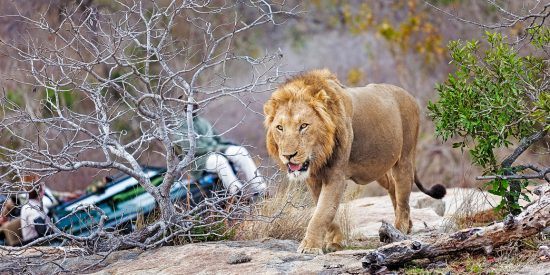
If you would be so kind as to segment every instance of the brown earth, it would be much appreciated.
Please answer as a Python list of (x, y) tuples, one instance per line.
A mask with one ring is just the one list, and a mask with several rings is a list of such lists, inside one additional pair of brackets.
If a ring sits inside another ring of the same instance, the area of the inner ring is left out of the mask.
[[(387, 196), (361, 198), (349, 202), (349, 214), (352, 231), (352, 239), (344, 251), (317, 256), (296, 253), (299, 242), (291, 240), (268, 239), (249, 241), (230, 241), (190, 244), (179, 246), (167, 246), (146, 251), (136, 249), (114, 252), (108, 255), (96, 255), (81, 257), (71, 257), (67, 250), (58, 253), (67, 253), (67, 257), (56, 262), (63, 265), (67, 270), (98, 274), (347, 274), (363, 274), (360, 260), (366, 251), (381, 245), (377, 237), (380, 220), (393, 221), (391, 202)], [(426, 234), (435, 235), (455, 228), (453, 214), (474, 208), (479, 211), (489, 208), (495, 203), (495, 198), (485, 193), (470, 189), (457, 189), (449, 189), (448, 195), (441, 201), (429, 199), (423, 193), (412, 192), (411, 199), (414, 234)], [(467, 256), (458, 260), (453, 257), (443, 260), (444, 264), (437, 271), (467, 272), (475, 268), (500, 272), (526, 274), (545, 274), (550, 268), (550, 263), (537, 260), (537, 256), (528, 257), (535, 260), (527, 264), (507, 263), (498, 264), (485, 262), (494, 260), (483, 256), (476, 258), (478, 262), (474, 262)], [(35, 274), (51, 274), (55, 271), (61, 271), (57, 266), (50, 264), (26, 270)], [(408, 273), (423, 270), (418, 268), (407, 270), (405, 266), (401, 271)], [(527, 255), (522, 252), (517, 257)], [(536, 255), (536, 251), (529, 253)], [(0, 275), (2, 270), (0, 263)]]

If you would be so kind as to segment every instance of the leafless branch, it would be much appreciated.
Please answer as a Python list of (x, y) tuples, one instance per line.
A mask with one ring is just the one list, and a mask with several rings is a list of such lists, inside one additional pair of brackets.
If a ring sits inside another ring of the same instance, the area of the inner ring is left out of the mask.
[(491, 180), (498, 179), (507, 180), (528, 179), (546, 179), (548, 182), (548, 178), (547, 180), (546, 177), (550, 172), (550, 167), (546, 167), (548, 168), (542, 169), (539, 173), (535, 174), (513, 175), (506, 176), (502, 175), (486, 176), (479, 176), (475, 178), (478, 180)]
[[(278, 51), (259, 57), (252, 57), (234, 50), (234, 41), (250, 30), (266, 24), (279, 25), (297, 13), (296, 7), (287, 8), (284, 3), (254, 0), (242, 1), (186, 1), (172, 0), (165, 3), (133, 0), (129, 1), (114, 1), (115, 10), (103, 9), (82, 1), (64, 6), (59, 20), (50, 20), (47, 11), (35, 14), (19, 12), (3, 17), (17, 20), (27, 30), (39, 31), (47, 40), (34, 36), (28, 31), (15, 38), (0, 38), (0, 45), (19, 67), (9, 78), (30, 91), (39, 91), (46, 96), (22, 106), (4, 95), (0, 103), (0, 136), (9, 137), (15, 144), (0, 143), (0, 192), (13, 192), (23, 176), (31, 173), (46, 178), (60, 172), (71, 172), (82, 168), (111, 169), (120, 171), (136, 179), (141, 187), (154, 197), (160, 212), (159, 220), (125, 236), (105, 230), (105, 213), (97, 206), (75, 209), (70, 215), (83, 211), (97, 211), (102, 218), (87, 237), (70, 235), (59, 229), (52, 220), (46, 221), (53, 233), (20, 247), (0, 247), (0, 251), (11, 254), (26, 250), (37, 244), (58, 239), (86, 246), (88, 251), (108, 251), (129, 247), (152, 248), (166, 243), (178, 236), (194, 237), (209, 233), (193, 233), (192, 228), (208, 228), (246, 214), (243, 200), (223, 192), (187, 208), (175, 207), (169, 195), (176, 182), (184, 182), (184, 175), (195, 161), (196, 134), (192, 122), (195, 102), (201, 107), (222, 97), (240, 98), (243, 93), (268, 91), (281, 75), (278, 67), (282, 54)], [(167, 165), (162, 183), (155, 187), (140, 162), (140, 157), (153, 147)], [(228, 66), (244, 68), (250, 73), (246, 81), (240, 81)], [(181, 157), (173, 153), (177, 143), (183, 139), (188, 140), (190, 145)], [(187, 136), (182, 136), (178, 131), (183, 121), (187, 124)], [(133, 133), (119, 125), (137, 124)], [(175, 36), (177, 30), (188, 34)], [(77, 104), (71, 105), (69, 100), (78, 100)]]
[[(547, 21), (550, 17), (550, 3), (546, 3), (541, 6), (539, 1), (531, 8), (524, 11), (514, 11), (506, 8), (493, 0), (486, 0), (487, 4), (495, 9), (499, 14), (499, 21), (494, 23), (485, 23), (477, 21), (473, 19), (467, 19), (459, 15), (446, 10), (433, 4), (429, 1), (425, 1), (425, 4), (431, 8), (448, 16), (452, 19), (464, 23), (476, 26), (483, 29), (495, 30), (512, 28), (519, 24), (526, 24), (525, 32), (522, 32), (518, 38), (516, 43), (523, 41), (527, 38), (531, 39), (532, 35), (527, 31), (529, 30), (541, 27), (547, 25)], [(550, 46), (546, 45), (547, 49)]]

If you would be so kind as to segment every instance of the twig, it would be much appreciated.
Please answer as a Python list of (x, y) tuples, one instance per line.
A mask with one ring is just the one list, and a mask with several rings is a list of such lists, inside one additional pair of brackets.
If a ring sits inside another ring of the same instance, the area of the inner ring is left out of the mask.
[(528, 179), (545, 179), (547, 174), (550, 174), (550, 167), (549, 167), (542, 169), (539, 173), (535, 174), (531, 174), (515, 175), (517, 174), (509, 175), (502, 175), (482, 176), (478, 176), (477, 175), (476, 180), (491, 180), (498, 179), (507, 180)]

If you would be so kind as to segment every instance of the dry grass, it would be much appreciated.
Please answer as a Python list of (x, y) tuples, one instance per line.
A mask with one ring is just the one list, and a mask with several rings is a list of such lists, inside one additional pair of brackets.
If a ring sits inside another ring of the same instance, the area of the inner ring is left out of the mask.
[(338, 214), (336, 218), (337, 221), (340, 226), (342, 234), (343, 234), (343, 246), (347, 246), (351, 245), (356, 236), (355, 237), (352, 233), (354, 228), (351, 219), (349, 207), (349, 204), (342, 204), (338, 210)]
[(470, 188), (465, 189), (453, 189), (454, 194), (446, 195), (450, 199), (445, 200), (446, 206), (446, 214), (445, 231), (449, 232), (471, 227), (476, 226), (482, 226), (499, 219), (499, 214), (493, 211), (494, 207), (498, 204), (498, 198), (478, 189)]
[(272, 196), (259, 203), (254, 206), (252, 219), (244, 222), (237, 228), (236, 238), (246, 240), (267, 238), (288, 239), (299, 240), (304, 236), (308, 221), (311, 216), (313, 203), (305, 185), (297, 182), (284, 181), (280, 181), (275, 191)]
[[(254, 211), (254, 219), (242, 223), (237, 229), (236, 238), (242, 240), (247, 240), (267, 238), (301, 240), (306, 232), (307, 225), (311, 217), (313, 209), (313, 202), (305, 183), (291, 182), (284, 180), (279, 182), (278, 187), (271, 197), (267, 198), (263, 201), (255, 206)], [(339, 209), (336, 219), (340, 226), (344, 237), (344, 244), (347, 245), (352, 237), (350, 234), (352, 231), (349, 214), (348, 206), (342, 205)], [(346, 201), (354, 197), (353, 193), (346, 192), (343, 201)]]

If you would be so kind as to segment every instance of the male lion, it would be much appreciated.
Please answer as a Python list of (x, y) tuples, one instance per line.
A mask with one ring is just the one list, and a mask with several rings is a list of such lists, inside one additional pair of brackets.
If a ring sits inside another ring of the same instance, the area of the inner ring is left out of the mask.
[(333, 221), (345, 188), (344, 181), (350, 179), (359, 184), (366, 184), (376, 180), (387, 189), (393, 204), (396, 218), (395, 226), (404, 233), (409, 233), (411, 228), (409, 200), (413, 180), (421, 191), (435, 198), (442, 198), (446, 192), (442, 185), (435, 185), (429, 190), (424, 189), (415, 176), (414, 163), (419, 124), (419, 107), (414, 98), (403, 89), (389, 84), (372, 84), (359, 88), (347, 88), (342, 86), (333, 74), (326, 70), (315, 70), (292, 78), (278, 88), (264, 106), (267, 148), (269, 153), (288, 173), (288, 177), (292, 180), (305, 181), (316, 203), (316, 208), (307, 228), (306, 234), (297, 252), (320, 254), (325, 250), (330, 251), (341, 249), (342, 234), (338, 225)]

